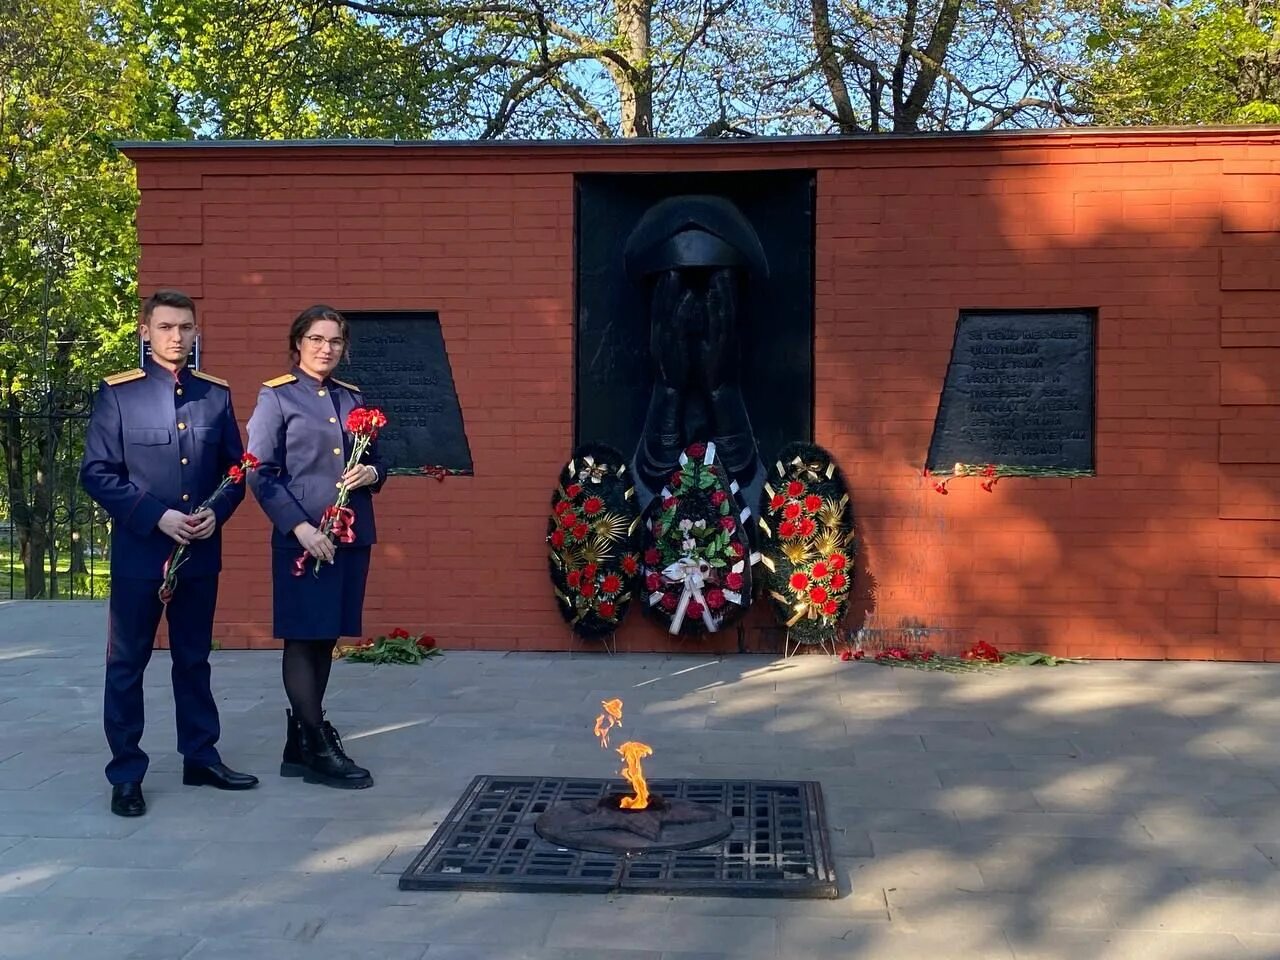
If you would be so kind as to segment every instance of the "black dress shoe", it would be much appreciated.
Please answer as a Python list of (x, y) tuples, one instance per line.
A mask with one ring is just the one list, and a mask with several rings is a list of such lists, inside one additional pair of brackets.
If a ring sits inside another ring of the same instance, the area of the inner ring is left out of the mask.
[(113, 785), (111, 804), (111, 811), (118, 816), (127, 817), (137, 817), (146, 813), (146, 805), (143, 795), (140, 782), (127, 782)]
[(255, 787), (259, 781), (255, 776), (236, 772), (221, 762), (206, 766), (202, 766), (184, 763), (182, 784), (193, 786), (211, 786), (225, 790), (246, 790)]

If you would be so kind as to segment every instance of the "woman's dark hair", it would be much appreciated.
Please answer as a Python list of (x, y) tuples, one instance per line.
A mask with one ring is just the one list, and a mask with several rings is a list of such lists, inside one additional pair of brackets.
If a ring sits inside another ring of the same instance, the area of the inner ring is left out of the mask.
[[(308, 332), (313, 324), (319, 321), (329, 320), (338, 324), (343, 341), (349, 340), (349, 329), (347, 320), (335, 309), (325, 304), (315, 304), (303, 310), (292, 323), (289, 333), (289, 350), (292, 361), (296, 364), (300, 361), (299, 342)], [(344, 349), (344, 360), (346, 352)]]

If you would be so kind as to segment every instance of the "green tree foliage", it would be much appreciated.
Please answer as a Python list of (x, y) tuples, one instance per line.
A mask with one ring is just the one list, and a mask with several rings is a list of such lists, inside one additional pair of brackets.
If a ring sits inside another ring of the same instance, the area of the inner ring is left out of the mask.
[(1264, 0), (1109, 0), (1103, 4), (1100, 26), (1088, 40), (1091, 72), (1081, 94), (1099, 124), (1191, 124), (1280, 122), (1280, 3)]

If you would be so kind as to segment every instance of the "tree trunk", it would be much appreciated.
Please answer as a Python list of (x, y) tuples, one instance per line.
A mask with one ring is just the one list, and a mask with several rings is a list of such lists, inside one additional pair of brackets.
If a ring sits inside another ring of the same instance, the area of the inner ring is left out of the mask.
[(624, 137), (653, 137), (651, 21), (652, 11), (651, 0), (618, 0), (616, 8), (620, 35), (627, 64), (625, 68), (610, 59), (604, 61), (613, 77), (620, 96), (621, 132)]
[[(811, 0), (813, 39), (818, 60), (835, 108), (838, 129), (841, 134), (858, 133), (858, 125), (841, 67), (841, 62), (834, 49), (828, 2), (824, 0)], [(873, 117), (876, 110), (875, 98), (873, 94), (872, 103)]]

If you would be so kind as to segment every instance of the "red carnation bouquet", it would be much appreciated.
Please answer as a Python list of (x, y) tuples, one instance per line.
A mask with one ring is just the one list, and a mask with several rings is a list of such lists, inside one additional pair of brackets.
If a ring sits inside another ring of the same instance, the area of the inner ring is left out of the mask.
[[(244, 482), (247, 474), (260, 466), (258, 458), (249, 453), (244, 453), (239, 463), (231, 466), (213, 493), (196, 509), (196, 513), (211, 508), (216, 499), (230, 486)], [(177, 587), (177, 571), (186, 559), (188, 544), (177, 544), (172, 550), (162, 569), (162, 583), (158, 591), (158, 596), (163, 605), (167, 605), (171, 600)]]
[[(352, 451), (346, 463), (343, 473), (348, 472), (359, 463), (383, 427), (387, 425), (387, 417), (380, 409), (372, 407), (357, 407), (349, 413), (345, 424), (347, 432), (353, 436)], [(336, 502), (327, 508), (321, 518), (319, 531), (338, 543), (352, 543), (355, 539), (354, 523), (355, 517), (354, 510), (348, 506), (350, 490), (346, 484), (339, 484)], [(309, 554), (304, 550), (294, 563), (294, 576), (300, 576), (304, 573)], [(316, 558), (312, 575), (318, 575), (322, 561)]]

